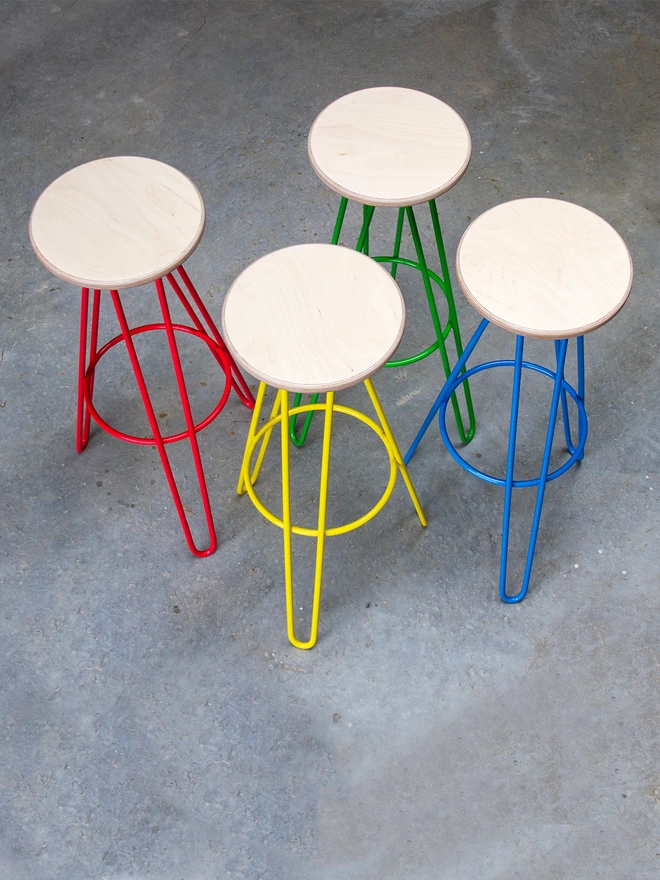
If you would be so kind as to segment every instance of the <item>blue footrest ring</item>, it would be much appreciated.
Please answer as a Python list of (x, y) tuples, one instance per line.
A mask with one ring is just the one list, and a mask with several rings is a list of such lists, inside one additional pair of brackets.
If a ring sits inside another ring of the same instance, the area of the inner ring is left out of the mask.
[[(506, 480), (486, 473), (471, 465), (458, 453), (448, 435), (446, 424), (446, 410), (451, 396), (459, 386), (473, 375), (488, 369), (499, 367), (515, 367), (515, 360), (496, 360), (478, 365), (457, 376), (443, 388), (438, 415), (439, 429), (444, 442), (452, 457), (467, 471), (485, 482), (504, 487)], [(568, 460), (553, 472), (549, 473), (545, 482), (553, 480), (560, 476), (582, 458), (587, 438), (588, 424), (585, 406), (575, 390), (567, 381), (562, 380), (562, 393), (568, 393), (575, 402), (578, 412), (578, 440), (577, 445)], [(556, 372), (535, 363), (522, 361), (522, 367), (542, 374), (556, 381)], [(539, 486), (540, 478), (525, 480), (514, 480), (512, 484), (514, 488)]]

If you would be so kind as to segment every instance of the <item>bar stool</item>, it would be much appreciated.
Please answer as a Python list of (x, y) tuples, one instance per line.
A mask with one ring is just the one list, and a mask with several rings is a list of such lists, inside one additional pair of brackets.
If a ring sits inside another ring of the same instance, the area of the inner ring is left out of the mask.
[[(527, 198), (504, 203), (485, 212), (468, 227), (460, 242), (457, 257), (458, 280), (467, 299), (483, 318), (436, 400), (405, 457), (408, 464), (436, 413), (444, 442), (455, 461), (478, 478), (505, 488), (499, 587), (501, 600), (508, 603), (520, 602), (527, 595), (546, 484), (561, 475), (583, 457), (588, 428), (585, 408), (584, 335), (609, 322), (623, 306), (632, 287), (633, 273), (631, 255), (619, 234), (606, 222), (587, 209), (566, 201), (544, 198)], [(514, 368), (506, 474), (504, 479), (485, 473), (466, 462), (455, 449), (448, 436), (445, 421), (448, 398), (460, 384), (478, 372), (504, 366)], [(540, 475), (537, 479), (514, 480), (514, 469), (522, 369), (532, 370), (553, 380), (553, 390)], [(506, 584), (512, 490), (519, 487), (537, 487), (537, 495), (521, 590), (508, 595)], [(486, 362), (461, 373), (490, 321), (516, 335), (515, 359)], [(535, 337), (554, 340), (556, 367), (555, 371), (522, 359), (525, 337)], [(559, 467), (550, 473), (550, 459), (560, 403), (569, 458)], [(568, 340), (576, 337), (578, 377), (577, 391), (565, 380), (564, 373)], [(573, 444), (568, 409), (568, 395), (577, 406), (577, 437)]]
[[(326, 244), (303, 244), (279, 250), (262, 257), (243, 271), (230, 288), (223, 305), (222, 324), (226, 344), (242, 368), (261, 381), (248, 435), (237, 490), (239, 494), (247, 493), (258, 510), (271, 522), (283, 530), (287, 627), (289, 640), (297, 648), (310, 649), (317, 640), (325, 537), (351, 532), (373, 518), (384, 507), (394, 488), (397, 471), (401, 473), (422, 525), (427, 523), (370, 377), (387, 361), (402, 339), (405, 321), (405, 306), (397, 284), (380, 265), (354, 251)], [(333, 418), (335, 412), (354, 417), (376, 432), (384, 445), (390, 460), (390, 477), (382, 497), (370, 511), (348, 524), (327, 528), (326, 513)], [(288, 426), (290, 416), (317, 411), (325, 413), (317, 528), (291, 524)], [(315, 574), (310, 635), (306, 642), (296, 638), (294, 621), (291, 534), (317, 538)], [(265, 507), (253, 489), (273, 430), (277, 424), (281, 429), (282, 514), (280, 518)], [(335, 403), (335, 392), (364, 382), (380, 424), (354, 409)], [(326, 402), (289, 407), (289, 393), (326, 393)], [(267, 385), (278, 389), (269, 419), (260, 427), (260, 416)], [(256, 461), (251, 470), (252, 457), (260, 443)]]
[[(369, 254), (369, 231), (376, 207), (396, 208), (398, 212), (393, 254), (373, 257), (379, 262), (391, 264), (391, 273), (394, 278), (400, 265), (414, 268), (421, 273), (435, 338), (428, 347), (414, 355), (389, 361), (386, 367), (399, 367), (415, 363), (438, 351), (446, 378), (452, 371), (445, 341), (452, 334), (458, 357), (462, 352), (462, 344), (438, 213), (435, 199), (454, 185), (465, 174), (471, 155), (471, 139), (465, 123), (453, 109), (433, 96), (411, 89), (386, 87), (362, 90), (343, 96), (324, 109), (315, 120), (309, 132), (308, 149), (311, 165), (323, 182), (341, 197), (332, 243), (338, 244), (349, 199), (363, 205), (363, 222), (356, 249)], [(413, 207), (428, 202), (441, 274), (429, 269)], [(464, 427), (456, 395), (451, 396), (460, 441), (467, 444), (474, 435), (475, 423), (469, 385), (465, 382), (464, 389), (468, 426)], [(415, 246), (416, 260), (405, 259), (400, 256), (405, 217)], [(304, 442), (312, 416), (310, 412), (297, 436), (294, 418), (290, 424), (291, 440), (299, 446)], [(443, 329), (434, 294), (434, 284), (445, 297), (448, 317)], [(301, 402), (297, 395), (295, 405)]]
[[(255, 401), (183, 265), (200, 241), (205, 225), (205, 207), (197, 187), (181, 172), (161, 162), (141, 157), (113, 157), (96, 160), (72, 169), (51, 183), (38, 199), (31, 214), (29, 229), (31, 243), (39, 260), (58, 278), (82, 287), (80, 326), (76, 447), (81, 454), (89, 439), (91, 419), (113, 436), (138, 445), (151, 445), (157, 448), (189, 548), (195, 556), (207, 556), (215, 551), (217, 540), (196, 433), (209, 424), (224, 407), (232, 388), (246, 406), (252, 410)], [(151, 430), (151, 436), (139, 437), (114, 429), (100, 415), (93, 404), (94, 374), (101, 358), (121, 341), (126, 347)], [(132, 339), (135, 335), (164, 330), (167, 336), (187, 430), (167, 436), (162, 436)], [(175, 334), (184, 332), (205, 342), (225, 375), (224, 390), (219, 402), (209, 415), (196, 424), (193, 419)], [(167, 453), (167, 445), (187, 438), (190, 443), (209, 535), (209, 547), (201, 550), (195, 545)], [(154, 282), (164, 321), (129, 328), (118, 290)], [(121, 332), (99, 348), (98, 332), (102, 291), (109, 291)], [(172, 322), (164, 285), (165, 277), (189, 317), (192, 326)], [(90, 288), (93, 292), (89, 351), (87, 346)], [(174, 274), (175, 270), (185, 287), (185, 293)]]

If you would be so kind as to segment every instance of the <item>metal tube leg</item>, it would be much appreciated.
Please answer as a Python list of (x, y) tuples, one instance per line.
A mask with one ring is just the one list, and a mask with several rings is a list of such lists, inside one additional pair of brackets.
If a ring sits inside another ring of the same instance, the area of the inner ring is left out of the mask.
[[(571, 454), (575, 451), (572, 441), (570, 419), (568, 408), (567, 393), (563, 383), (564, 378), (562, 373), (562, 386), (560, 394), (565, 440), (567, 448)], [(554, 340), (555, 353), (558, 370), (558, 365), (560, 341)]]
[(427, 522), (426, 518), (396, 442), (371, 379), (366, 379), (364, 383), (366, 387), (371, 400), (398, 467), (408, 491), (422, 526), (426, 526)]
[(318, 511), (316, 561), (310, 637), (307, 643), (296, 645), (302, 648), (311, 648), (316, 643), (318, 631), (322, 583), (323, 565), (326, 530), (327, 495), (329, 476), (334, 397), (334, 392), (328, 392), (326, 396), (324, 419), (324, 428)]
[(365, 254), (368, 255), (369, 245), (369, 229), (375, 210), (375, 206), (363, 205), (363, 222), (356, 246), (356, 250)]
[[(218, 347), (224, 352), (231, 367), (231, 383), (239, 399), (251, 410), (254, 405), (254, 398), (246, 382), (234, 360), (227, 348), (222, 337), (191, 280), (183, 266), (179, 266), (177, 270), (190, 295), (205, 321)], [(198, 330), (204, 332), (203, 327), (199, 324), (197, 317), (189, 307), (178, 284), (170, 273), (167, 277), (192, 320)]]
[[(412, 207), (407, 207), (406, 212), (423, 281), (436, 338), (445, 376), (448, 379), (452, 371), (446, 349), (443, 331), (436, 305), (427, 265), (416, 221)], [(467, 435), (463, 429), (460, 411), (456, 395), (454, 392), (451, 397), (452, 406), (461, 442), (467, 442)]]
[[(289, 424), (289, 435), (292, 443), (299, 447), (303, 445), (307, 437), (314, 413), (310, 411), (305, 416), (299, 436), (296, 429), (297, 415), (291, 416)], [(358, 251), (368, 254), (369, 229), (375, 210), (373, 206), (363, 205), (363, 223), (356, 247)], [(349, 199), (342, 197), (340, 204), (331, 243), (337, 245), (340, 235)], [(295, 393), (293, 408), (300, 406), (303, 394)], [(313, 394), (311, 398), (311, 404), (318, 403), (319, 394)]]
[(404, 458), (404, 462), (407, 466), (433, 419), (437, 414), (442, 404), (445, 393), (444, 389), (450, 386), (457, 376), (463, 371), (468, 360), (482, 335), (488, 325), (488, 320), (484, 318), (478, 326), (440, 392), (426, 417), (413, 442), (407, 452)]
[[(296, 434), (296, 425), (297, 415), (291, 415), (289, 423), (289, 434), (291, 442), (298, 447), (302, 446), (306, 440), (313, 416), (313, 411), (309, 411), (305, 416), (301, 430), (299, 435)], [(301, 405), (302, 397), (302, 393), (296, 393), (294, 399), (294, 404), (293, 409)], [(318, 402), (319, 394), (313, 394), (311, 397), (311, 403), (314, 404)]]
[(321, 598), (324, 549), (326, 533), (326, 515), (334, 399), (334, 392), (327, 392), (324, 410), (324, 428), (317, 529), (317, 541), (314, 584), (311, 619), (310, 636), (304, 643), (295, 636), (295, 620), (293, 592), (291, 545), (290, 496), (288, 443), (286, 435), (286, 408), (288, 404), (288, 393), (280, 392), (283, 396), (282, 441), (282, 478), (283, 520), (287, 625), (288, 636), (291, 644), (300, 649), (311, 649), (317, 641)]
[[(516, 603), (524, 599), (528, 589), (531, 573), (548, 474), (553, 440), (560, 402), (567, 345), (567, 340), (560, 340), (557, 361), (557, 369), (555, 379), (541, 470), (526, 562), (522, 585), (520, 591), (512, 596), (506, 595), (506, 567), (501, 571), (500, 586), (500, 596), (506, 603)], [(503, 563), (504, 561), (504, 528), (503, 530)], [(507, 490), (509, 477), (507, 466)]]
[(339, 240), (348, 203), (348, 199), (346, 197), (342, 197), (340, 203), (331, 241), (331, 244), (337, 244)]
[(550, 412), (543, 459), (532, 527), (522, 587), (520, 593), (513, 599), (519, 601), (526, 595), (530, 579), (543, 502), (549, 467), (553, 440), (559, 404), (560, 393), (562, 386), (568, 340), (561, 340), (558, 358), (557, 370)]
[[(95, 289), (93, 302), (90, 347), (89, 357), (90, 361), (97, 355), (98, 336), (98, 332), (100, 312), (100, 305), (101, 289)], [(94, 381), (95, 373), (93, 370), (87, 380), (87, 390), (90, 403), (93, 398)], [(91, 414), (88, 409), (86, 416), (84, 431), (84, 441), (86, 446), (89, 435)]]
[[(266, 433), (262, 439), (259, 453), (258, 454), (254, 469), (251, 476), (251, 485), (255, 483), (262, 465), (265, 455), (272, 433), (272, 427)], [(275, 418), (278, 414), (281, 402), (276, 395), (276, 397), (269, 417), (269, 421)]]
[(81, 303), (79, 345), (78, 386), (76, 439), (76, 451), (80, 454), (84, 449), (86, 444), (84, 440), (85, 407), (84, 394), (84, 386), (86, 373), (88, 309), (89, 293), (89, 288), (82, 288)]
[(180, 302), (197, 331), (207, 336), (211, 330), (217, 349), (211, 348), (211, 352), (219, 365), (225, 373), (232, 387), (236, 386), (231, 371), (234, 363), (214, 323), (209, 319), (209, 328), (206, 329), (173, 274), (169, 273), (165, 276), (170, 284)]
[(169, 344), (190, 443), (209, 535), (209, 547), (204, 551), (200, 551), (191, 541), (189, 544), (191, 551), (197, 555), (206, 556), (215, 551), (216, 539), (213, 518), (195, 427), (179, 354), (162, 278), (155, 281)]
[[(210, 511), (207, 520), (210, 544), (206, 550), (201, 551), (195, 546), (164, 443), (159, 428), (157, 420), (135, 349), (119, 295), (118, 290), (110, 290), (111, 295), (121, 330), (122, 336), (126, 346), (143, 402), (155, 445), (158, 450), (160, 458), (189, 549), (195, 556), (207, 556), (214, 552), (216, 545), (215, 531)], [(166, 325), (168, 323), (173, 336), (169, 311), (163, 314)], [(197, 445), (193, 426), (191, 441), (194, 449)], [(200, 489), (205, 493), (206, 485), (200, 481)], [(188, 405), (188, 416), (192, 420)], [(205, 504), (205, 513), (207, 508)]]
[[(571, 455), (575, 453), (577, 447), (573, 445), (571, 428), (567, 402), (567, 393), (562, 369), (561, 403), (566, 445)], [(584, 404), (585, 383), (584, 366), (584, 336), (581, 336), (576, 339), (577, 348), (578, 388), (577, 392), (579, 400)], [(554, 340), (557, 363), (557, 369), (559, 369), (559, 358), (562, 341), (558, 340)], [(578, 415), (578, 434), (576, 442), (580, 446), (582, 439), (582, 420)], [(576, 460), (582, 461), (584, 457), (584, 447)]]
[[(579, 336), (576, 341), (577, 345), (578, 382), (578, 396), (584, 406), (585, 400), (585, 377), (584, 354), (584, 336)], [(584, 447), (578, 457), (578, 461), (582, 461), (584, 457)], [(582, 439), (580, 435), (580, 430), (578, 430), (578, 443), (580, 443)]]
[[(307, 437), (313, 416), (313, 411), (309, 411), (305, 416), (302, 428), (298, 436), (296, 432), (296, 426), (297, 416), (291, 416), (289, 424), (289, 435), (292, 443), (300, 448), (303, 445)], [(339, 240), (348, 204), (348, 199), (342, 196), (340, 203), (332, 237), (331, 244), (337, 244)], [(300, 406), (302, 399), (302, 394), (296, 393), (294, 399), (294, 408)], [(313, 394), (311, 398), (311, 403), (314, 404), (318, 402), (319, 394)]]
[(518, 418), (524, 342), (524, 337), (517, 335), (514, 369), (507, 462), (505, 485), (503, 520), (502, 530), (499, 591), (501, 599), (506, 602), (519, 601), (523, 596), (510, 597), (506, 596), (506, 583), (510, 522), (511, 504), (514, 476), (516, 439)]
[(261, 410), (266, 389), (265, 383), (261, 382), (258, 391), (254, 409), (253, 409), (241, 465), (237, 487), (237, 494), (241, 495), (246, 492), (246, 480), (250, 479), (249, 471), (250, 457), (250, 444), (256, 433), (258, 427)]
[[(272, 426), (262, 437), (259, 451), (255, 465), (251, 475), (249, 470), (251, 455), (251, 442), (259, 428), (259, 420), (265, 392), (267, 386), (262, 381), (260, 385), (246, 443), (237, 490), (238, 494), (243, 494), (247, 491), (245, 482), (249, 479), (250, 485), (254, 485), (258, 477), (272, 433)], [(280, 404), (280, 397), (277, 393), (268, 421), (273, 419), (278, 415)]]
[(289, 442), (287, 434), (288, 416), (288, 391), (278, 390), (277, 397), (280, 402), (281, 434), (281, 458), (283, 546), (287, 630), (289, 639), (293, 644), (295, 639), (294, 624), (292, 570), (292, 561), (290, 499), (289, 446)]
[(97, 350), (99, 317), (100, 311), (100, 290), (96, 289), (94, 293), (89, 352), (89, 358), (87, 352), (87, 335), (89, 292), (88, 288), (82, 288), (79, 352), (78, 385), (77, 419), (76, 436), (76, 449), (79, 454), (86, 448), (88, 442), (91, 422), (91, 414), (85, 402), (85, 389), (91, 402), (93, 394), (94, 378), (94, 371), (87, 375), (87, 365), (95, 357)]
[(364, 232), (364, 238), (361, 252), (368, 256), (369, 254), (369, 230), (370, 222), (374, 212), (373, 208), (369, 214), (369, 207), (363, 204), (363, 221), (365, 225)]
[[(447, 302), (448, 312), (448, 323), (451, 328), (458, 357), (460, 357), (463, 351), (457, 315), (446, 254), (435, 200), (430, 200), (429, 207), (444, 284), (443, 291)], [(473, 439), (476, 428), (476, 423), (469, 382), (464, 382), (463, 389), (468, 414), (469, 426), (466, 434), (462, 424), (462, 419), (457, 422), (461, 442), (468, 443)]]
[(396, 278), (399, 263), (396, 262), (400, 255), (404, 219), (405, 215), (405, 208), (399, 208), (398, 212), (397, 223), (393, 253), (393, 260), (391, 268), (391, 274), (392, 278)]

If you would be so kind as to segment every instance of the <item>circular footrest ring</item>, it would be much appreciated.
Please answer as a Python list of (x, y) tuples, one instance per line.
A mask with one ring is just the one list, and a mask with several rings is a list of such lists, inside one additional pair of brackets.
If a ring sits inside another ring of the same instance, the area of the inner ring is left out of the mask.
[[(383, 365), (385, 367), (392, 368), (409, 365), (420, 361), (427, 357), (435, 351), (439, 349), (439, 343), (436, 339), (429, 347), (415, 355), (405, 358), (389, 361)], [(419, 262), (404, 258), (391, 256), (376, 256), (371, 258), (376, 262), (381, 263), (389, 263), (406, 266), (415, 269), (421, 273), (423, 270)], [(446, 293), (444, 283), (437, 273), (427, 268), (426, 270), (430, 279), (435, 282), (446, 297)], [(443, 339), (446, 340), (452, 325), (448, 322), (445, 328), (442, 332)]]
[[(443, 390), (438, 419), (441, 436), (452, 457), (467, 471), (485, 482), (504, 487), (507, 483), (504, 479), (488, 474), (471, 465), (458, 453), (448, 435), (446, 424), (446, 411), (451, 396), (460, 385), (472, 376), (485, 370), (498, 367), (515, 367), (515, 360), (497, 360), (478, 365), (457, 376), (453, 382), (447, 384)], [(585, 407), (574, 388), (563, 378), (562, 383), (562, 391), (567, 392), (576, 404), (578, 412), (578, 441), (577, 446), (566, 462), (548, 475), (545, 482), (549, 482), (559, 477), (568, 470), (582, 457), (587, 439), (588, 424)], [(556, 380), (556, 372), (535, 363), (522, 361), (522, 369), (529, 369)], [(527, 480), (514, 480), (512, 484), (514, 488), (529, 487), (539, 487), (540, 477)]]
[[(119, 439), (139, 445), (156, 445), (155, 437), (140, 437), (122, 432), (113, 427), (99, 415), (92, 401), (90, 393), (90, 383), (93, 379), (96, 367), (103, 356), (117, 344), (124, 341), (123, 334), (118, 334), (103, 346), (91, 359), (84, 377), (84, 393), (85, 405), (95, 422), (106, 432)], [(224, 407), (230, 394), (232, 385), (231, 363), (227, 352), (220, 348), (214, 340), (206, 334), (186, 325), (172, 324), (173, 329), (197, 337), (206, 343), (221, 366), (225, 375), (225, 387), (221, 398), (210, 414), (193, 427), (196, 434), (213, 421)], [(155, 323), (136, 327), (130, 330), (131, 337), (145, 332), (166, 330), (165, 323)], [(163, 443), (172, 443), (188, 438), (190, 433), (186, 430), (178, 433), (162, 437)]]
[[(356, 418), (365, 424), (378, 435), (386, 449), (390, 462), (390, 473), (386, 489), (377, 503), (363, 516), (345, 525), (325, 529), (324, 536), (334, 536), (352, 531), (360, 527), (377, 515), (387, 502), (394, 488), (397, 474), (397, 464), (392, 450), (382, 429), (371, 419), (358, 411), (335, 403), (332, 408), (334, 413), (341, 413)], [(255, 434), (250, 444), (249, 452), (245, 459), (243, 474), (246, 490), (252, 502), (262, 515), (272, 523), (283, 530), (284, 526), (282, 519), (274, 515), (259, 499), (250, 480), (251, 460), (259, 441), (279, 423), (288, 438), (288, 420), (290, 416), (311, 411), (326, 411), (326, 404), (307, 404), (289, 409), (284, 424), (280, 413), (273, 417)], [(291, 525), (292, 534), (313, 537), (319, 537), (319, 530), (295, 525)]]

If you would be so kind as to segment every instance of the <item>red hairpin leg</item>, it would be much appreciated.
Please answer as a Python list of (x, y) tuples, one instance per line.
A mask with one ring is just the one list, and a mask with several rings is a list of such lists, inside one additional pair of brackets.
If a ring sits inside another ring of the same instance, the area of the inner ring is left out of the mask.
[[(82, 288), (81, 307), (78, 382), (77, 424), (76, 437), (76, 450), (79, 454), (85, 449), (89, 438), (91, 415), (89, 409), (85, 404), (84, 386), (88, 363), (94, 359), (97, 349), (99, 316), (100, 310), (100, 290), (94, 290), (89, 358), (87, 352), (87, 338), (88, 316), (89, 288)], [(93, 392), (94, 376), (93, 370), (89, 379), (88, 393), (91, 401)]]
[[(218, 347), (225, 352), (231, 364), (232, 378), (232, 386), (239, 398), (250, 410), (254, 409), (255, 402), (245, 380), (225, 345), (221, 335), (183, 266), (179, 266), (177, 270), (192, 298), (204, 319)], [(197, 329), (203, 332), (203, 326), (188, 303), (173, 275), (171, 273), (166, 276)]]
[(163, 317), (163, 323), (167, 336), (180, 395), (187, 429), (186, 433), (190, 443), (199, 485), (209, 536), (209, 546), (202, 551), (195, 545), (164, 443), (135, 349), (120, 298), (117, 290), (110, 291), (121, 330), (122, 337), (127, 349), (152, 433), (153, 442), (158, 450), (160, 458), (189, 549), (195, 556), (202, 557), (212, 554), (218, 545), (197, 438), (173, 327), (162, 279), (155, 281)]

